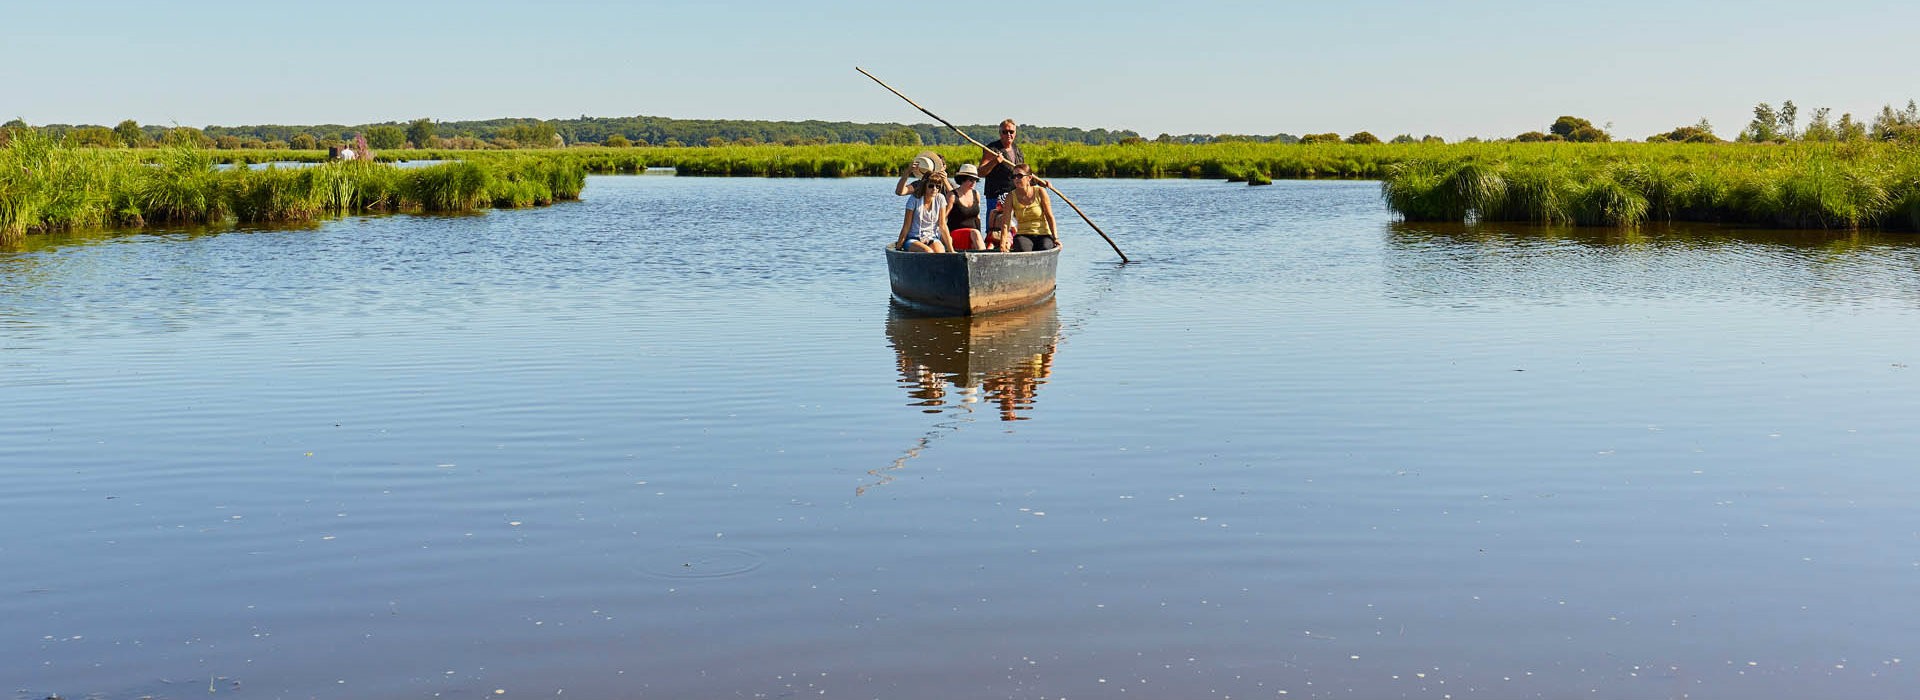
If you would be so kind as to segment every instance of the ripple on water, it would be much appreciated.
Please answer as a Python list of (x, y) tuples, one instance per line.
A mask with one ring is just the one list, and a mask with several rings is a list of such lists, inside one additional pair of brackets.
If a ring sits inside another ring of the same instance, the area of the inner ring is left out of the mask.
[(714, 545), (688, 545), (642, 554), (643, 561), (637, 568), (640, 573), (654, 578), (684, 580), (722, 579), (744, 576), (762, 568), (767, 562), (767, 556), (749, 549)]

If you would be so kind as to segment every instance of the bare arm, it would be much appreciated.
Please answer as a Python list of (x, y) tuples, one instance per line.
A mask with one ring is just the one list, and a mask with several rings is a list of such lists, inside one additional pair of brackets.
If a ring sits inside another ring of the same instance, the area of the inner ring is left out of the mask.
[(1002, 162), (998, 154), (988, 149), (983, 149), (981, 163), (978, 169), (981, 174), (984, 175), (992, 173)]
[(1010, 250), (1012, 237), (1011, 232), (1012, 215), (1010, 206), (1004, 201), (999, 201), (993, 210), (992, 220), (989, 224), (991, 230), (997, 233), (999, 244), (999, 249), (1003, 252)]
[(904, 211), (903, 221), (895, 245), (896, 249), (904, 245), (914, 217), (914, 212), (910, 210)]
[(949, 229), (948, 217), (953, 205), (952, 197), (945, 197), (938, 218), (938, 228), (940, 236), (948, 252), (955, 252), (954, 244)]

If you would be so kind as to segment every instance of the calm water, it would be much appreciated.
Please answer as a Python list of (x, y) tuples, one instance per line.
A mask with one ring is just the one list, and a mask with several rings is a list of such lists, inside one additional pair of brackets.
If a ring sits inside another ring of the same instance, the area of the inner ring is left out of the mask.
[(11, 697), (582, 698), (1914, 698), (1920, 681), (1920, 248), (1911, 237), (1717, 230), (1563, 231), (1394, 223), (1372, 183), (1060, 182), (1140, 262), (1125, 267), (1067, 210), (1056, 303), (971, 323), (890, 313), (880, 247), (899, 226), (889, 180), (751, 180), (594, 177), (579, 204), (469, 216), (355, 218), (304, 229), (37, 238), (0, 256), (0, 684)]

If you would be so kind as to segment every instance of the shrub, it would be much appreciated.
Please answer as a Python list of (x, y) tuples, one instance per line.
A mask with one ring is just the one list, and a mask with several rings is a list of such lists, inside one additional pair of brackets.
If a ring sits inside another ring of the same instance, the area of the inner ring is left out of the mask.
[(1611, 136), (1598, 128), (1589, 125), (1577, 128), (1570, 134), (1563, 136), (1567, 141), (1591, 143), (1602, 143), (1611, 141)]
[(69, 147), (113, 147), (122, 145), (120, 138), (113, 130), (100, 126), (79, 127), (66, 133), (64, 140), (65, 145)]
[(1572, 140), (1575, 132), (1583, 128), (1593, 128), (1592, 123), (1588, 120), (1571, 116), (1561, 116), (1550, 126), (1549, 133), (1560, 135), (1565, 139)]
[(386, 125), (370, 127), (365, 134), (368, 146), (374, 149), (383, 150), (404, 148), (406, 141), (406, 132), (398, 126)]
[(1723, 141), (1713, 133), (1710, 126), (1701, 125), (1683, 126), (1662, 134), (1656, 134), (1647, 138), (1648, 142), (1714, 143), (1719, 143)]

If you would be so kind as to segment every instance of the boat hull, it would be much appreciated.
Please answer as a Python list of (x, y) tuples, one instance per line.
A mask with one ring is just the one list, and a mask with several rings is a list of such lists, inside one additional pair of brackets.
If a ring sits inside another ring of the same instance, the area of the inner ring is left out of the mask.
[(890, 283), (894, 300), (900, 304), (925, 313), (953, 315), (974, 315), (1025, 307), (1053, 297), (1059, 249), (1020, 253), (924, 253), (904, 252), (888, 247), (886, 251)]

